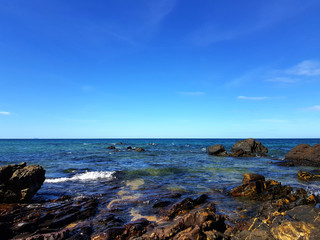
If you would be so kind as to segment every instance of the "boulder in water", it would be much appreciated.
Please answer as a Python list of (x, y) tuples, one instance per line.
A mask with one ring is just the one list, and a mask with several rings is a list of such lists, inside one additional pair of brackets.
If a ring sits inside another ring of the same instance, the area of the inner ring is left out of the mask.
[(218, 144), (208, 147), (208, 153), (209, 155), (222, 156), (228, 156), (228, 154), (223, 145), (219, 144)]
[(286, 160), (292, 161), (294, 165), (301, 165), (314, 166), (319, 167), (320, 165), (320, 144), (316, 144), (313, 146), (311, 146), (307, 144), (299, 144), (294, 148), (286, 154), (285, 159)]
[(0, 167), (0, 202), (12, 203), (19, 202), (26, 202), (30, 200), (36, 193), (42, 185), (45, 179), (45, 171), (42, 167), (38, 165), (34, 165), (26, 166), (26, 163), (8, 165)]
[(268, 149), (258, 141), (252, 138), (247, 138), (249, 139), (241, 140), (239, 141), (234, 144), (232, 148), (232, 155), (239, 156), (244, 156), (244, 157), (248, 156), (263, 155), (268, 152)]

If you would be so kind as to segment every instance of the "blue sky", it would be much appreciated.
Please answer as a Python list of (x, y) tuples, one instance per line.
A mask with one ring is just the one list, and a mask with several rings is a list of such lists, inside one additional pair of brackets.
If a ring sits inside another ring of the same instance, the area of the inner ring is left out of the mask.
[(131, 138), (140, 137), (225, 138), (320, 137), (320, 1), (281, 0), (259, 1), (166, 0), (106, 1), (57, 0), (35, 1), (10, 0), (0, 2), (0, 138)]

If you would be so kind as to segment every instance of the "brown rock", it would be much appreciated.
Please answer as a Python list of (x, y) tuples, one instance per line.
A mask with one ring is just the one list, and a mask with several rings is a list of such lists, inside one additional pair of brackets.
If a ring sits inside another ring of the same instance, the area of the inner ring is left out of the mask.
[(248, 174), (244, 174), (243, 184), (239, 186), (232, 189), (229, 194), (235, 197), (241, 196), (250, 198), (251, 199), (266, 201), (265, 200), (279, 199), (285, 197), (291, 193), (292, 189), (290, 186), (282, 186), (280, 182), (277, 182), (273, 180), (268, 180), (264, 181), (264, 177), (262, 175)]
[(312, 146), (305, 144), (299, 144), (294, 148), (286, 154), (285, 158), (286, 160), (290, 160), (296, 165), (300, 165), (315, 166), (319, 167), (320, 165), (320, 144), (316, 144)]
[(261, 180), (261, 181), (265, 181), (265, 177), (261, 175), (252, 173), (247, 173), (242, 175), (244, 176), (243, 180), (243, 184), (246, 184), (250, 182), (253, 182)]
[(140, 147), (138, 147), (138, 148), (134, 150), (137, 152), (142, 152), (146, 150)]
[(222, 156), (226, 156), (228, 155), (223, 145), (219, 144), (218, 144), (208, 147), (208, 153), (209, 155)]
[(255, 139), (251, 138), (245, 140), (241, 140), (235, 143), (232, 148), (232, 153), (233, 151), (234, 155), (238, 155), (241, 156), (240, 152), (238, 151), (242, 150), (244, 152), (242, 155), (246, 154), (247, 155), (252, 156), (259, 155), (263, 155), (268, 152), (268, 149), (264, 146), (258, 141), (255, 141)]
[(37, 165), (32, 165), (28, 166), (24, 163), (21, 164), (4, 166), (0, 168), (0, 180), (1, 178), (0, 187), (0, 202), (14, 203), (15, 202), (26, 202), (30, 200), (36, 193), (42, 185), (45, 179), (45, 170), (41, 166)]
[(174, 218), (178, 215), (182, 215), (188, 212), (196, 206), (206, 202), (208, 196), (206, 194), (202, 194), (202, 195), (195, 199), (187, 198), (180, 202), (176, 204), (168, 211), (167, 215), (170, 220)]
[(114, 146), (111, 146), (107, 147), (107, 149), (116, 149), (116, 147)]

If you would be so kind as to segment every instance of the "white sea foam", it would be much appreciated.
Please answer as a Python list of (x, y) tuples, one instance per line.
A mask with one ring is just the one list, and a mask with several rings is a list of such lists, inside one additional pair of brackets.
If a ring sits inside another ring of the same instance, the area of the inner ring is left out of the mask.
[(77, 174), (69, 178), (64, 177), (62, 178), (58, 178), (46, 179), (45, 182), (48, 183), (57, 183), (71, 181), (92, 181), (104, 179), (109, 179), (109, 180), (113, 178), (113, 176), (112, 176), (114, 172), (112, 171), (94, 171), (92, 172), (88, 172)]

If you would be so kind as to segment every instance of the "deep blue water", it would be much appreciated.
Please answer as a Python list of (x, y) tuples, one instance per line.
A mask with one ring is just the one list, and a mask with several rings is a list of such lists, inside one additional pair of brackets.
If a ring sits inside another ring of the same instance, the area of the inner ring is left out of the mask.
[[(300, 169), (307, 170), (315, 170), (314, 168), (298, 166), (294, 167), (281, 167), (271, 162), (281, 161), (287, 152), (300, 143), (314, 144), (320, 143), (320, 139), (259, 139), (269, 150), (269, 157), (243, 158), (221, 157), (210, 156), (205, 152), (208, 146), (216, 144), (223, 144), (228, 151), (238, 139), (101, 139), (43, 140), (39, 139), (29, 140), (4, 140), (0, 141), (0, 165), (24, 162), (28, 164), (39, 164), (46, 169), (46, 181), (34, 199), (49, 199), (58, 197), (66, 194), (71, 195), (97, 195), (104, 196), (109, 199), (116, 199), (126, 194), (144, 196), (169, 192), (179, 192), (187, 196), (192, 196), (202, 193), (207, 193), (212, 198), (226, 207), (226, 200), (221, 201), (221, 196), (225, 196), (225, 192), (240, 184), (244, 173), (251, 172), (264, 175), (268, 179), (273, 179), (295, 187), (303, 187), (315, 193), (320, 192), (320, 186), (318, 182), (302, 182), (297, 179), (297, 173)], [(128, 146), (145, 148), (146, 152), (127, 151)], [(114, 144), (118, 152), (106, 148)], [(115, 145), (120, 140), (123, 145)], [(229, 199), (231, 205), (233, 200)]]

